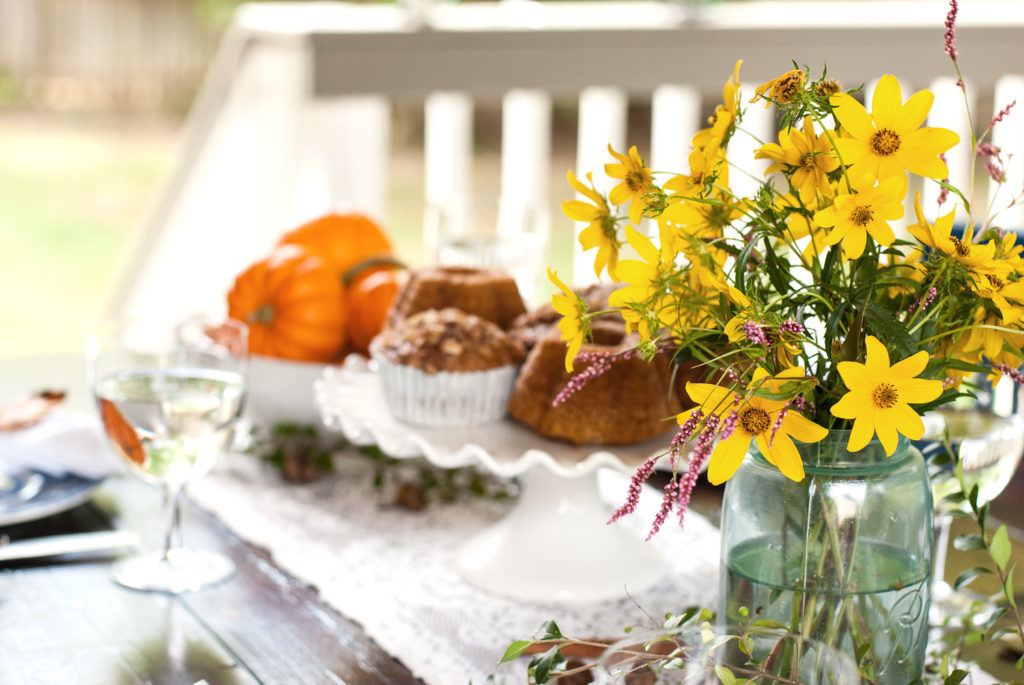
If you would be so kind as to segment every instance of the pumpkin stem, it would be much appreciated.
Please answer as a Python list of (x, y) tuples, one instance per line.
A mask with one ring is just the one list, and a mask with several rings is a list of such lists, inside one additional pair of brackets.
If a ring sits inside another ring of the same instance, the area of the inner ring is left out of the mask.
[(272, 323), (276, 314), (274, 306), (269, 303), (264, 303), (252, 312), (246, 318), (246, 323), (265, 325)]
[(379, 266), (390, 266), (395, 268), (404, 269), (405, 265), (400, 261), (390, 255), (384, 254), (380, 254), (368, 257), (356, 263), (342, 274), (342, 282), (345, 287), (349, 287), (362, 273), (368, 269)]

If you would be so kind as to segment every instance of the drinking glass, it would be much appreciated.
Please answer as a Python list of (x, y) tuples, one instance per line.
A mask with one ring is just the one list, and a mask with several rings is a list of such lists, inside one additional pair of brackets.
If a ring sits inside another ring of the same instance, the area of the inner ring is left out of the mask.
[[(982, 598), (964, 590), (955, 590), (945, 579), (947, 555), (952, 517), (955, 511), (971, 512), (967, 502), (954, 503), (945, 498), (961, 489), (956, 473), (956, 462), (961, 464), (967, 493), (977, 485), (979, 506), (988, 503), (1003, 491), (1012, 478), (1024, 454), (1024, 420), (1019, 415), (1001, 416), (987, 409), (976, 408), (963, 410), (942, 409), (931, 412), (928, 417), (929, 428), (922, 442), (922, 452), (928, 461), (936, 515), (937, 541), (935, 550), (931, 622), (936, 625), (962, 616), (972, 604)], [(954, 455), (948, 454), (942, 435), (947, 435)]]
[[(594, 682), (600, 685), (627, 685), (630, 674), (640, 682), (662, 685), (718, 685), (725, 682), (768, 684), (797, 683), (804, 685), (858, 685), (860, 681), (857, 666), (850, 656), (821, 642), (787, 631), (753, 626), (745, 628), (730, 625), (705, 623), (670, 629), (636, 631), (607, 648), (597, 665)], [(725, 671), (734, 676), (730, 680)]]
[(540, 209), (527, 204), (504, 201), (493, 195), (470, 195), (452, 197), (448, 202), (427, 206), (424, 217), (424, 231), (432, 257), (438, 265), (503, 269), (514, 278), (524, 300), (532, 302), (540, 290), (538, 278), (543, 272), (544, 257), (548, 246), (547, 216)]
[(180, 529), (180, 500), (186, 484), (210, 471), (220, 452), (229, 445), (245, 399), (248, 358), (247, 328), (241, 323), (231, 320), (216, 323), (201, 315), (179, 322), (151, 319), (107, 320), (87, 337), (88, 378), (109, 443), (131, 473), (162, 490), (164, 501), (164, 532), (162, 548), (156, 552), (124, 558), (112, 566), (115, 582), (134, 589), (177, 593), (198, 590), (225, 579), (235, 571), (232, 561), (220, 554), (183, 547)]

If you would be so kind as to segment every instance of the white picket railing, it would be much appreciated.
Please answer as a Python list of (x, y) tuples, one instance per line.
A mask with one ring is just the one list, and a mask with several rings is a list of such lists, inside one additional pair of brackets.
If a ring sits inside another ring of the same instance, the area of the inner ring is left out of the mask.
[[(505, 2), (404, 7), (337, 3), (256, 3), (239, 8), (191, 113), (181, 159), (125, 267), (110, 307), (121, 312), (157, 308), (176, 314), (219, 301), (236, 272), (269, 249), (283, 228), (332, 208), (358, 209), (386, 221), (393, 103), (413, 100), (424, 104), (425, 205), (443, 204), (469, 189), (473, 168), (473, 107), (478, 100), (500, 98), (502, 113), (501, 198), (507, 206), (534, 207), (543, 213), (549, 205), (552, 103), (569, 99), (578, 105), (576, 172), (599, 171), (608, 159), (607, 146), (639, 145), (656, 169), (685, 170), (691, 133), (701, 126), (702, 113), (720, 102), (722, 86), (741, 57), (745, 93), (799, 61), (816, 73), (823, 66), (846, 86), (871, 82), (883, 73), (896, 73), (906, 91), (932, 87), (937, 97), (931, 121), (965, 131), (962, 106), (942, 44), (947, 4), (933, 1), (725, 2), (703, 6), (644, 2)], [(957, 41), (977, 123), (1015, 99), (1024, 102), (1024, 2), (973, 0), (961, 4)], [(627, 106), (636, 101), (651, 103), (651, 141), (626, 140)], [(1024, 117), (1017, 110), (997, 130), (996, 143), (1024, 151)], [(743, 127), (763, 137), (770, 134), (773, 112), (753, 105)], [(966, 183), (966, 144), (950, 152), (955, 182)], [(1024, 154), (1015, 156), (1010, 185), (1019, 189), (1024, 178)], [(588, 277), (581, 262), (575, 270), (578, 282)]]

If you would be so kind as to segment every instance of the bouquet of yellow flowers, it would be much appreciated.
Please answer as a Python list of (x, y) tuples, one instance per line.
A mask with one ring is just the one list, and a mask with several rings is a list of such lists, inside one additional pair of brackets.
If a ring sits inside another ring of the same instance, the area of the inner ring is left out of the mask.
[[(693, 137), (688, 172), (657, 178), (633, 146), (625, 155), (608, 147), (614, 161), (604, 166), (607, 176), (618, 181), (606, 196), (568, 172), (569, 183), (583, 196), (562, 205), (568, 217), (587, 223), (579, 238), (585, 250), (596, 248), (595, 272), (621, 284), (608, 301), (639, 336), (638, 353), (648, 358), (667, 346), (681, 359), (695, 360), (708, 382), (686, 384), (695, 407), (677, 416), (680, 429), (671, 446), (675, 455), (688, 440), (696, 442), (688, 474), (675, 474), (656, 528), (675, 504), (684, 508), (697, 473), (706, 466), (709, 480), (718, 485), (733, 475), (753, 441), (763, 456), (791, 480), (802, 480), (805, 472), (794, 441), (814, 444), (834, 428), (850, 428), (848, 449), (855, 453), (876, 437), (891, 456), (900, 434), (918, 440), (925, 429), (920, 414), (974, 391), (973, 378), (988, 376), (994, 385), (1004, 374), (1019, 382), (1024, 340), (1024, 262), (1015, 233), (1002, 230), (992, 219), (957, 227), (955, 207), (929, 222), (918, 193), (914, 199), (915, 217), (901, 223), (911, 174), (940, 185), (940, 208), (955, 200), (971, 216), (971, 199), (949, 183), (944, 153), (960, 141), (957, 133), (923, 125), (934, 101), (925, 89), (904, 100), (899, 81), (890, 74), (879, 79), (868, 108), (826, 75), (811, 81), (803, 69), (791, 70), (757, 88), (750, 102), (777, 106), (781, 114), (777, 141), (760, 144), (754, 158), (770, 160), (765, 180), (751, 197), (740, 197), (730, 189), (729, 140), (743, 133), (738, 61), (708, 126)], [(554, 297), (570, 368), (595, 314), (552, 271), (548, 274), (561, 292)], [(971, 143), (978, 156), (992, 156), (987, 169), (997, 182), (1003, 181), (997, 150), (985, 140), (1006, 109)], [(643, 216), (657, 221), (657, 241), (637, 230)], [(639, 482), (651, 474), (653, 462), (638, 470)], [(639, 259), (619, 256), (628, 243)], [(956, 65), (955, 49), (947, 33), (947, 50)], [(632, 510), (633, 495), (616, 517)]]

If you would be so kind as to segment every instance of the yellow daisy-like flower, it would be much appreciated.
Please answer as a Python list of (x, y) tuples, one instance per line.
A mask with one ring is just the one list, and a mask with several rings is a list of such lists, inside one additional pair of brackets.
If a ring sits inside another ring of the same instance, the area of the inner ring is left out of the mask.
[[(697, 408), (706, 415), (714, 414), (723, 419), (735, 410), (737, 414), (736, 425), (732, 434), (717, 445), (708, 462), (708, 480), (716, 485), (728, 480), (740, 465), (749, 449), (751, 441), (755, 441), (762, 455), (792, 481), (801, 481), (804, 477), (803, 464), (793, 440), (808, 443), (819, 442), (829, 432), (788, 407), (786, 401), (766, 399), (755, 395), (739, 400), (732, 389), (710, 384), (688, 382), (686, 388), (689, 397), (697, 404), (696, 408), (680, 414), (676, 421), (683, 424)], [(767, 371), (759, 367), (753, 374), (753, 383), (762, 383), (775, 393), (786, 380), (805, 377), (803, 369), (794, 366), (769, 379)], [(783, 409), (787, 409), (779, 422), (779, 416)]]
[(885, 75), (880, 79), (873, 96), (871, 113), (847, 93), (837, 93), (830, 98), (834, 113), (846, 133), (834, 142), (843, 163), (853, 167), (848, 171), (856, 187), (871, 185), (876, 179), (882, 180), (896, 176), (905, 176), (905, 170), (927, 178), (942, 179), (948, 177), (948, 168), (939, 156), (959, 142), (959, 136), (951, 130), (935, 127), (922, 127), (935, 98), (929, 90), (918, 91), (904, 103), (899, 83), (893, 75)]
[(1002, 321), (1002, 317), (981, 307), (975, 314), (968, 336), (957, 346), (958, 356), (968, 361), (980, 362), (984, 356), (993, 363), (1005, 363), (1014, 368), (1020, 366), (1024, 339), (1024, 332), (1008, 326)]
[[(660, 250), (645, 236), (630, 226), (626, 226), (626, 235), (629, 243), (641, 258), (640, 260), (623, 260), (619, 262), (618, 272), (625, 285), (609, 295), (609, 305), (619, 309), (629, 329), (638, 331), (641, 337), (646, 340), (651, 338), (651, 327), (671, 326), (678, 321), (677, 301), (673, 294), (664, 287), (667, 276), (673, 269), (674, 254), (671, 248), (671, 240), (663, 235)], [(652, 310), (653, 318), (645, 317), (638, 311), (638, 307)]]
[(607, 176), (622, 180), (609, 192), (609, 201), (616, 206), (629, 202), (629, 219), (635, 225), (639, 224), (647, 203), (644, 196), (651, 193), (653, 184), (650, 170), (645, 164), (635, 146), (630, 147), (627, 155), (616, 152), (609, 144), (608, 149), (611, 154), (619, 162), (606, 164), (604, 168)]
[(891, 366), (887, 350), (877, 338), (869, 335), (866, 340), (866, 363), (847, 361), (838, 363), (837, 368), (849, 391), (830, 409), (833, 416), (854, 421), (848, 446), (849, 451), (855, 452), (865, 447), (876, 433), (887, 455), (891, 457), (897, 445), (899, 433), (913, 440), (920, 439), (924, 432), (924, 425), (918, 413), (908, 405), (930, 402), (942, 393), (942, 381), (915, 378), (925, 369), (929, 359), (928, 353), (923, 350)]
[(834, 154), (832, 145), (825, 134), (815, 135), (812, 117), (808, 116), (804, 119), (803, 131), (791, 127), (779, 132), (779, 143), (768, 143), (759, 148), (754, 155), (756, 159), (770, 159), (776, 162), (768, 167), (765, 173), (792, 170), (790, 181), (804, 202), (812, 202), (819, 192), (828, 196), (830, 185), (827, 174), (838, 168), (839, 163)]
[(809, 262), (827, 247), (826, 236), (827, 231), (817, 224), (807, 213), (804, 204), (795, 196), (791, 192), (784, 195), (779, 195), (775, 198), (774, 205), (779, 211), (784, 213), (786, 226), (786, 239), (793, 242), (808, 239), (802, 253), (803, 258)]
[(924, 215), (920, 202), (920, 193), (915, 198), (915, 212), (919, 223), (908, 227), (908, 231), (924, 245), (949, 256), (970, 270), (981, 273), (994, 272), (996, 244), (992, 242), (983, 245), (973, 244), (974, 226), (967, 226), (961, 239), (951, 235), (955, 216), (955, 209), (936, 219), (935, 224), (929, 224)]
[(562, 207), (563, 212), (568, 218), (589, 224), (581, 231), (578, 239), (584, 251), (598, 247), (594, 263), (595, 275), (599, 278), (606, 267), (613, 282), (618, 280), (615, 271), (618, 260), (620, 243), (617, 237), (615, 223), (606, 200), (593, 186), (592, 174), (588, 173), (587, 178), (590, 183), (590, 188), (580, 182), (571, 170), (566, 175), (571, 186), (591, 201), (590, 203), (579, 200), (571, 200), (563, 202)]
[(833, 227), (826, 237), (827, 244), (833, 245), (842, 241), (845, 256), (850, 259), (858, 259), (863, 252), (868, 234), (882, 246), (892, 245), (895, 235), (888, 222), (902, 217), (904, 213), (902, 201), (907, 189), (904, 180), (899, 178), (891, 178), (863, 192), (840, 193), (835, 197), (833, 205), (815, 213), (814, 221), (823, 227)]
[(693, 136), (692, 143), (693, 147), (698, 149), (719, 148), (723, 145), (736, 121), (739, 111), (740, 103), (739, 94), (740, 84), (738, 75), (743, 60), (738, 60), (735, 65), (733, 74), (723, 87), (723, 104), (717, 106), (715, 111), (709, 119), (710, 127), (700, 130)]
[(1002, 317), (1004, 325), (1018, 324), (1024, 312), (1024, 280), (1008, 282), (993, 273), (977, 274), (972, 281), (972, 289), (980, 296), (991, 300), (999, 310)]
[(693, 197), (704, 195), (705, 186), (712, 178), (719, 186), (728, 187), (728, 164), (721, 148), (713, 146), (707, 149), (699, 148), (693, 149), (689, 156), (690, 174), (678, 174), (665, 182), (663, 189), (679, 196)]
[(587, 304), (563, 282), (558, 278), (557, 273), (549, 268), (547, 274), (550, 281), (558, 287), (561, 292), (552, 296), (551, 304), (557, 313), (561, 315), (558, 325), (561, 339), (567, 343), (565, 362), (566, 372), (573, 372), (573, 361), (578, 353), (588, 332), (588, 324), (584, 316), (587, 311)]
[(767, 93), (765, 105), (767, 109), (773, 102), (781, 105), (790, 104), (796, 100), (798, 94), (802, 89), (806, 80), (805, 74), (801, 69), (787, 71), (778, 77), (757, 87), (754, 95), (748, 102), (755, 103)]

